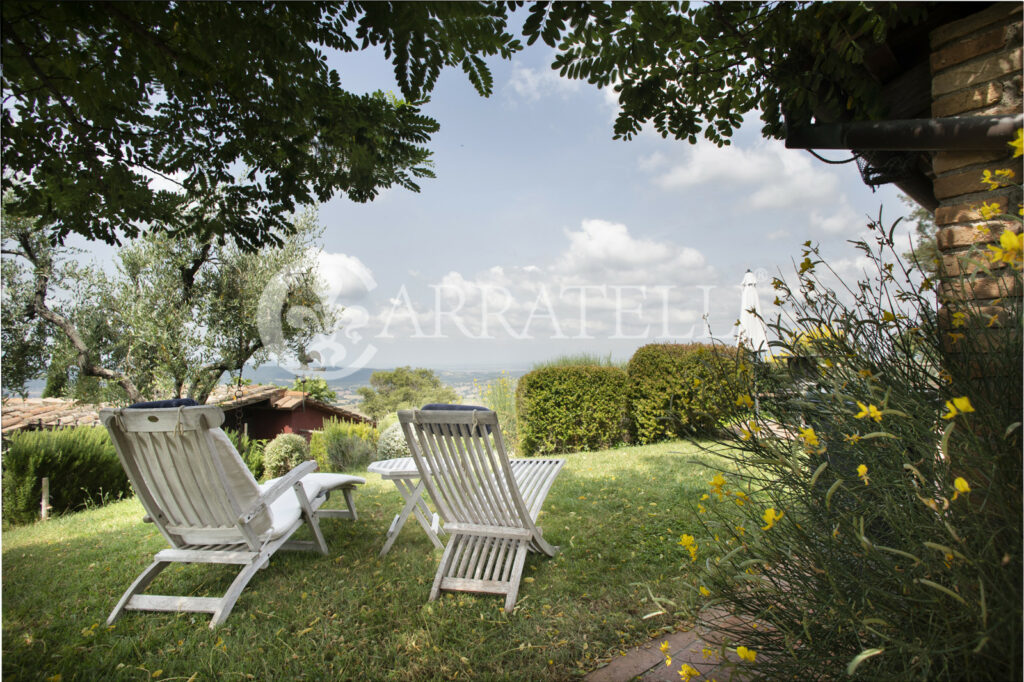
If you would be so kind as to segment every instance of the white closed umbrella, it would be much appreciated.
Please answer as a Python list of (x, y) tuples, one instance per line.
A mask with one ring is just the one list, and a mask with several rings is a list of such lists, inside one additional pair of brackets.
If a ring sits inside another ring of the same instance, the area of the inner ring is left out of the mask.
[(747, 269), (741, 284), (741, 309), (737, 334), (737, 345), (746, 347), (753, 352), (760, 359), (765, 355), (770, 355), (767, 339), (766, 325), (761, 317), (761, 309), (756, 285), (757, 281), (753, 273)]

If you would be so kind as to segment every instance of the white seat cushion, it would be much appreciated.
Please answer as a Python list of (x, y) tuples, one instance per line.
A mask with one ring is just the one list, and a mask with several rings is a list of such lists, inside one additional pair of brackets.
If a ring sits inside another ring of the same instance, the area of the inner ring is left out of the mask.
[[(364, 478), (349, 475), (332, 473), (311, 473), (300, 479), (307, 497), (311, 501), (314, 511), (323, 503), (327, 493), (343, 487), (366, 483)], [(301, 507), (293, 489), (289, 489), (269, 505), (272, 527), (270, 531), (270, 537), (275, 538), (287, 531), (301, 516)], [(275, 478), (267, 481), (259, 486), (261, 493), (268, 489), (279, 479)], [(324, 497), (317, 503), (319, 497)]]

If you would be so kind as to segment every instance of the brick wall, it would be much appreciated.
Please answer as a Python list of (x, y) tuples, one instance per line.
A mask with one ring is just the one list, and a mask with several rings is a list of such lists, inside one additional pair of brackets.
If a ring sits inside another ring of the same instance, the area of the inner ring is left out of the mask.
[[(932, 84), (932, 115), (936, 117), (980, 115), (1011, 115), (1021, 113), (1022, 104), (1022, 3), (1012, 2), (994, 4), (972, 15), (937, 28), (930, 33)], [(1016, 175), (1015, 182), (1020, 183), (1024, 172), (1020, 158), (1013, 159), (1008, 145), (1005, 152), (970, 150), (936, 153), (933, 158), (934, 192), (940, 203), (934, 214), (938, 229), (937, 239), (945, 270), (951, 279), (941, 284), (940, 293), (946, 315), (955, 310), (957, 299), (974, 299), (983, 306), (1005, 295), (1020, 296), (1020, 292), (1007, 289), (1008, 280), (993, 269), (992, 276), (980, 275), (971, 282), (957, 281), (959, 275), (971, 273), (978, 269), (966, 255), (972, 247), (984, 250), (985, 244), (997, 240), (1005, 226), (1020, 231), (1019, 222), (1006, 222), (1003, 226), (984, 220), (978, 210), (983, 202), (1000, 205), (1001, 212), (1016, 214), (1021, 200), (1019, 188), (1013, 187), (991, 190), (982, 181), (983, 171), (1010, 168)]]

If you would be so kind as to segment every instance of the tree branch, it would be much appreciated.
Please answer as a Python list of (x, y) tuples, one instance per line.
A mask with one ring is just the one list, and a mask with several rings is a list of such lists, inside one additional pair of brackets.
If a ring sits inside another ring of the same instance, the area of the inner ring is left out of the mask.
[(76, 353), (76, 363), (83, 375), (96, 377), (116, 382), (123, 387), (132, 402), (139, 402), (144, 398), (129, 377), (122, 373), (96, 364), (91, 360), (91, 352), (72, 321), (49, 308), (46, 303), (46, 299), (50, 277), (49, 268), (51, 264), (39, 262), (42, 260), (33, 248), (28, 233), (20, 234), (18, 240), (25, 252), (25, 257), (34, 265), (34, 289), (31, 308), (37, 315), (60, 330), (70, 342)]

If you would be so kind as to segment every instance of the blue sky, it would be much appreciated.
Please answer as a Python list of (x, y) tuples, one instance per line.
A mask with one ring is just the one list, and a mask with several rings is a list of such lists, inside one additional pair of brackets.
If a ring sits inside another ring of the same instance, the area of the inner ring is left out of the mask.
[[(862, 262), (846, 240), (863, 236), (866, 221), (883, 207), (887, 223), (906, 212), (894, 187), (884, 186), (874, 193), (863, 184), (854, 164), (832, 166), (760, 136), (760, 122), (753, 115), (725, 148), (665, 139), (648, 129), (629, 142), (612, 140), (615, 95), (582, 82), (563, 79), (550, 69), (553, 51), (539, 44), (527, 48), (511, 61), (490, 60), (495, 93), (481, 98), (459, 70), (444, 71), (425, 110), (442, 125), (430, 144), (437, 179), (423, 179), (420, 193), (391, 188), (366, 205), (337, 197), (318, 208), (325, 230), (319, 268), (328, 288), (327, 303), (345, 308), (343, 329), (312, 346), (340, 376), (363, 367), (526, 368), (538, 361), (583, 352), (626, 359), (645, 342), (706, 340), (708, 332), (728, 343), (740, 312), (740, 283), (748, 267), (759, 275), (762, 310), (772, 316), (770, 277), (792, 274), (803, 241), (818, 241), (841, 276), (855, 280)], [(389, 63), (379, 50), (328, 56), (344, 87), (352, 91), (397, 90)], [(73, 242), (108, 263), (114, 253), (108, 246)]]
[[(664, 340), (686, 341), (706, 335), (704, 313), (715, 337), (728, 337), (739, 314), (740, 281), (748, 268), (761, 275), (761, 304), (768, 315), (774, 295), (765, 276), (791, 272), (804, 240), (820, 242), (843, 276), (855, 277), (860, 264), (847, 240), (862, 236), (866, 218), (883, 208), (888, 221), (906, 212), (893, 186), (873, 192), (860, 179), (855, 165), (828, 166), (803, 151), (785, 150), (781, 142), (762, 140), (756, 117), (744, 125), (728, 148), (664, 139), (649, 130), (628, 142), (612, 140), (615, 94), (561, 78), (549, 68), (553, 52), (537, 44), (510, 61), (491, 60), (496, 92), (489, 98), (481, 98), (459, 71), (445, 71), (425, 110), (442, 125), (432, 142), (436, 180), (424, 180), (419, 194), (395, 188), (365, 206), (337, 197), (320, 208), (320, 220), (326, 227), (321, 272), (331, 284), (330, 300), (347, 308), (347, 328), (322, 344), (335, 365), (520, 368), (560, 354), (586, 352), (626, 359), (641, 344)], [(370, 52), (331, 58), (344, 86), (353, 90), (396, 90), (388, 62), (380, 55)]]

